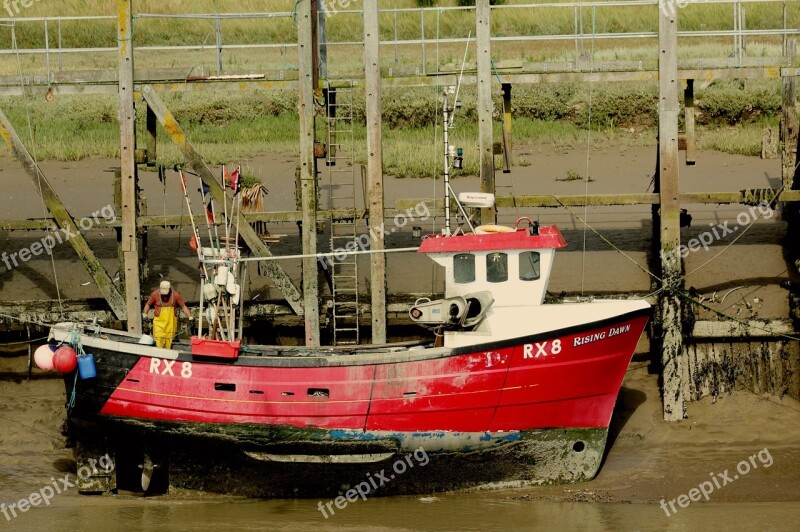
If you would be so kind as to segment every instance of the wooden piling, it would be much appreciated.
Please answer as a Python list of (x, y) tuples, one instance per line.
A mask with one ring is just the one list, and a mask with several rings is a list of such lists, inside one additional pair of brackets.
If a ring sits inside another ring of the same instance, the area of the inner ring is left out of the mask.
[(657, 175), (660, 199), (659, 226), (660, 245), (659, 249), (663, 292), (659, 302), (662, 331), (661, 346), (663, 409), (664, 419), (669, 421), (682, 420), (685, 414), (685, 405), (683, 396), (681, 359), (682, 355), (682, 305), (679, 295), (674, 291), (681, 288), (680, 226), (679, 222), (680, 214), (678, 160), (678, 117), (679, 113), (678, 94), (677, 47), (677, 7), (674, 0), (666, 0), (672, 9), (659, 9), (659, 163)]
[[(317, 216), (317, 183), (316, 160), (314, 154), (314, 118), (315, 114), (314, 101), (315, 80), (314, 25), (313, 16), (316, 12), (316, 0), (299, 0), (297, 4), (299, 97), (298, 102), (300, 133), (301, 187), (302, 219), (302, 253), (306, 255), (317, 254), (316, 232)], [(305, 332), (305, 345), (311, 347), (320, 345), (319, 304), (319, 293), (317, 269), (317, 260), (313, 257), (302, 259), (303, 297)]]
[(371, 242), (371, 249), (378, 252), (370, 254), (371, 311), (372, 329), (372, 343), (380, 344), (385, 343), (387, 338), (386, 321), (386, 255), (379, 252), (385, 248), (382, 228), (384, 217), (384, 192), (382, 166), (382, 132), (381, 127), (382, 119), (380, 63), (380, 46), (378, 0), (364, 0), (364, 51), (367, 141), (367, 169), (370, 235), (378, 235)]
[[(490, 0), (476, 0), (477, 70), (478, 98), (480, 183), (481, 192), (495, 193), (495, 179), (494, 170), (492, 110), (493, 106), (491, 88), (491, 55)], [(494, 224), (496, 220), (496, 207), (481, 209), (481, 224)]]
[(131, 0), (117, 0), (119, 63), (119, 92), (121, 188), (122, 251), (123, 259), (121, 270), (125, 272), (125, 298), (127, 313), (127, 325), (129, 332), (141, 334), (142, 328), (139, 258), (136, 232), (137, 182), (137, 169), (135, 159), (135, 147), (134, 64), (132, 37), (132, 11)]

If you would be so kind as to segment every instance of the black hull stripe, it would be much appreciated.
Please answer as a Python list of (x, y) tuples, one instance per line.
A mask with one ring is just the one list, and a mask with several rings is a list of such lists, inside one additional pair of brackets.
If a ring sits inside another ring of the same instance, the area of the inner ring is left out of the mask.
[(547, 339), (575, 334), (585, 330), (599, 328), (623, 321), (650, 316), (651, 308), (633, 311), (613, 317), (536, 334), (491, 342), (443, 350), (436, 349), (432, 354), (422, 350), (373, 354), (314, 357), (310, 356), (242, 356), (234, 361), (220, 361), (194, 357), (189, 353), (181, 352), (177, 360), (230, 366), (269, 367), (285, 368), (290, 367), (331, 367), (397, 363), (445, 358), (489, 350), (494, 350), (527, 343), (534, 343)]

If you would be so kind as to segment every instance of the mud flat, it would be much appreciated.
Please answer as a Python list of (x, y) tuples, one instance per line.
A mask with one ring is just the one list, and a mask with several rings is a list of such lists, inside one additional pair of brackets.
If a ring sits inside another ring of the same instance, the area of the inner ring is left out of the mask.
[[(34, 508), (9, 520), (0, 515), (0, 522), (10, 530), (30, 530), (56, 526), (64, 530), (111, 529), (185, 530), (205, 528), (303, 530), (323, 528), (429, 530), (484, 530), (528, 528), (656, 530), (708, 528), (793, 530), (800, 517), (800, 446), (800, 403), (788, 397), (779, 398), (736, 392), (688, 404), (688, 419), (675, 423), (663, 423), (656, 375), (650, 372), (647, 354), (638, 353), (627, 375), (613, 416), (607, 454), (597, 478), (583, 484), (513, 487), (500, 484), (460, 493), (427, 493), (406, 497), (382, 497), (379, 491), (325, 519), (316, 499), (247, 500), (230, 496), (175, 489), (167, 496), (143, 499), (125, 495), (86, 497), (71, 491), (54, 498), (50, 506)], [(63, 382), (34, 373), (34, 380), (24, 383), (25, 358), (0, 358), (0, 502), (16, 502), (60, 477), (75, 475), (75, 463), (61, 432), (65, 402)], [(571, 245), (557, 255), (550, 292), (648, 293), (651, 279), (637, 264), (646, 266), (652, 227), (649, 206), (532, 210), (543, 223), (557, 223)], [(740, 317), (787, 317), (787, 293), (778, 282), (797, 278), (782, 254), (785, 225), (778, 211), (767, 219), (756, 220), (737, 244), (725, 249), (732, 239), (722, 239), (686, 258), (687, 281), (703, 296), (714, 297), (718, 310)], [(532, 148), (534, 166), (517, 168), (509, 175), (498, 174), (498, 195), (647, 192), (654, 166), (655, 148), (590, 151), (589, 172), (594, 182), (561, 181), (570, 172), (584, 172), (587, 152)], [(85, 299), (99, 295), (67, 245), (54, 253), (57, 286), (49, 257), (37, 257), (12, 270), (0, 265), (0, 300)], [(681, 167), (683, 192), (728, 191), (779, 186), (779, 162), (701, 152), (696, 167)], [(112, 160), (91, 160), (74, 163), (47, 162), (42, 167), (74, 216), (84, 216), (111, 203)], [(196, 259), (174, 230), (151, 229), (150, 276), (142, 289), (154, 288), (162, 276), (172, 280), (180, 291), (191, 295), (196, 289)], [(0, 159), (5, 193), (0, 200), (0, 210), (6, 218), (42, 217), (43, 212), (33, 187), (16, 162)], [(265, 203), (269, 210), (293, 210), (294, 159), (271, 155), (247, 161), (271, 191)], [(391, 292), (435, 292), (442, 278), (424, 256), (389, 256), (389, 288)], [(174, 175), (165, 188), (152, 173), (141, 176), (150, 214), (181, 212), (181, 198)], [(691, 205), (692, 227), (684, 230), (684, 239), (695, 237), (712, 224), (735, 221), (745, 206)], [(429, 198), (435, 193), (433, 180), (387, 178), (387, 206), (399, 198)], [(117, 269), (114, 236), (90, 230), (88, 239), (111, 274)], [(35, 233), (0, 233), (0, 250), (19, 250), (42, 236)], [(296, 253), (299, 249), (295, 224), (276, 225), (272, 232), (290, 234), (274, 247), (275, 253)], [(245, 294), (263, 300), (279, 296), (265, 279), (253, 275)], [(409, 246), (415, 242), (408, 227), (390, 237), (390, 246)], [(687, 503), (695, 488), (717, 480), (707, 500)], [(506, 209), (499, 220), (508, 225), (531, 210)], [(475, 178), (460, 178), (453, 184), (458, 191), (478, 189)], [(580, 222), (578, 215), (618, 247), (612, 250)], [(299, 279), (299, 264), (284, 263), (289, 275)], [(441, 228), (441, 219), (417, 224), (427, 229)]]
[[(648, 372), (647, 363), (635, 361), (629, 369), (614, 413), (608, 451), (599, 475), (592, 481), (578, 484), (510, 488), (492, 484), (466, 492), (439, 492), (400, 497), (382, 497), (380, 490), (325, 519), (317, 508), (318, 499), (280, 500), (249, 500), (231, 496), (175, 489), (167, 496), (140, 498), (127, 495), (81, 496), (73, 489), (53, 498), (50, 506), (35, 507), (7, 521), (0, 514), (0, 522), (9, 530), (34, 530), (58, 524), (63, 530), (80, 530), (87, 527), (165, 530), (185, 530), (208, 524), (228, 523), (235, 529), (255, 529), (259, 525), (277, 529), (311, 529), (319, 526), (344, 527), (373, 526), (384, 529), (490, 530), (518, 526), (563, 526), (590, 529), (659, 530), (677, 527), (726, 526), (736, 529), (792, 530), (800, 513), (800, 492), (795, 488), (800, 480), (800, 403), (790, 398), (776, 399), (741, 392), (689, 404), (689, 419), (676, 423), (663, 422), (656, 377)], [(76, 465), (61, 433), (65, 400), (62, 380), (43, 377), (37, 369), (31, 382), (14, 382), (23, 375), (24, 358), (0, 359), (0, 422), (0, 501), (10, 504), (67, 475), (75, 476)], [(676, 499), (711, 479), (711, 473), (719, 480), (708, 498), (681, 508)], [(667, 516), (659, 501), (674, 501), (676, 511)], [(751, 465), (745, 474), (741, 461)], [(349, 479), (341, 479), (342, 489)]]

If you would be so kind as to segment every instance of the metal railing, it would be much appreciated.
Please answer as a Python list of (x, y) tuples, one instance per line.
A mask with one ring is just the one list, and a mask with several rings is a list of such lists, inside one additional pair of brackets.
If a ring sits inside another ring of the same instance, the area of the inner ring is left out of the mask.
[[(519, 10), (571, 10), (571, 31), (557, 34), (497, 35), (492, 37), (492, 43), (512, 43), (573, 42), (573, 69), (578, 69), (580, 64), (594, 61), (592, 54), (586, 50), (588, 42), (594, 52), (597, 45), (612, 40), (652, 40), (658, 37), (657, 31), (597, 31), (599, 19), (598, 10), (653, 7), (653, 22), (657, 22), (655, 9), (666, 9), (665, 0), (610, 0), (587, 2), (548, 2), (492, 6), (498, 17)], [(679, 38), (710, 38), (720, 40), (730, 38), (732, 47), (727, 57), (735, 59), (736, 66), (742, 66), (747, 55), (747, 40), (757, 37), (781, 40), (781, 57), (786, 55), (788, 38), (800, 35), (800, 28), (789, 26), (790, 9), (797, 9), (800, 17), (800, 2), (780, 0), (690, 0), (684, 9), (715, 4), (731, 5), (730, 28), (679, 31)], [(412, 62), (409, 67), (421, 75), (429, 74), (429, 54), (434, 47), (433, 74), (441, 71), (440, 47), (450, 45), (467, 45), (473, 25), (464, 28), (464, 36), (442, 36), (442, 19), (455, 14), (474, 11), (475, 7), (443, 6), (427, 8), (393, 8), (381, 10), (384, 34), (391, 33), (392, 38), (381, 40), (382, 46), (394, 49), (394, 69), (390, 69), (390, 75), (402, 66), (399, 50), (419, 48), (419, 62), (416, 68)], [(11, 46), (0, 50), (0, 61), (10, 55), (43, 56), (48, 80), (53, 80), (52, 56), (56, 56), (59, 72), (63, 71), (63, 57), (72, 54), (117, 54), (117, 45), (74, 48), (63, 46), (63, 23), (69, 21), (107, 21), (114, 26), (115, 16), (66, 16), (62, 17), (25, 17), (0, 19), (0, 32), (9, 29)], [(217, 75), (225, 74), (225, 52), (264, 49), (293, 50), (298, 44), (293, 42), (226, 43), (222, 22), (233, 20), (263, 20), (266, 25), (277, 19), (290, 19), (295, 15), (291, 12), (270, 13), (136, 14), (136, 24), (157, 20), (203, 20), (214, 24), (202, 43), (179, 45), (149, 45), (135, 46), (136, 54), (153, 54), (167, 52), (207, 52), (213, 50)], [(782, 4), (780, 14), (777, 9), (774, 27), (746, 30), (746, 4)], [(24, 24), (42, 24), (43, 47), (17, 47), (17, 28)], [(320, 23), (352, 27), (354, 18), (362, 17), (362, 10), (349, 9), (328, 13), (320, 11)], [(400, 17), (418, 17), (418, 38), (408, 38), (408, 30), (400, 31), (399, 22)], [(327, 48), (363, 46), (362, 40), (327, 40)], [(56, 33), (56, 46), (51, 46), (51, 32), (54, 25)], [(435, 22), (430, 29), (430, 18)], [(208, 42), (213, 32), (213, 42)]]

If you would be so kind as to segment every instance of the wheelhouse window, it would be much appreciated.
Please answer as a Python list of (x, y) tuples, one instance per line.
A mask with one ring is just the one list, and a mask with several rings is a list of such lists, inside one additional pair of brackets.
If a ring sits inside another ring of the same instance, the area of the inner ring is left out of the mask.
[(519, 280), (528, 281), (538, 280), (540, 277), (540, 253), (533, 251), (528, 251), (519, 253)]
[(508, 258), (506, 253), (494, 252), (487, 254), (486, 259), (487, 281), (495, 283), (500, 282), (504, 282), (508, 280)]
[(454, 267), (454, 282), (460, 284), (475, 282), (475, 259), (474, 255), (466, 253), (461, 254), (456, 254), (453, 259)]

